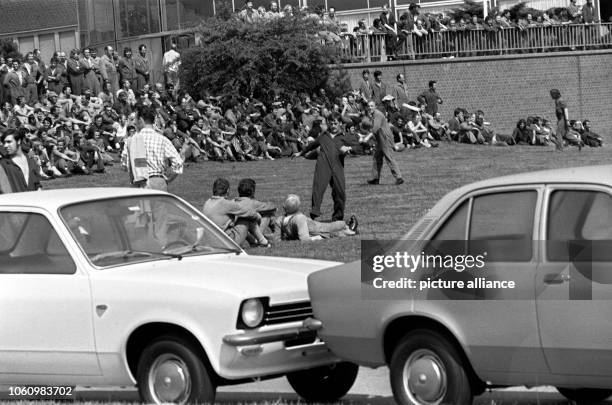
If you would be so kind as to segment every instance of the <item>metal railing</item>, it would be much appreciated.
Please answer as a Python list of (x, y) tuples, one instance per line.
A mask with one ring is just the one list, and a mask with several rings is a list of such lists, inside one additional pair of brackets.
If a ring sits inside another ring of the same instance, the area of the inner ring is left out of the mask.
[(494, 55), (524, 53), (552, 52), (612, 48), (612, 23), (587, 24), (569, 24), (518, 28), (462, 30), (451, 30), (432, 32), (421, 36), (411, 33), (403, 40), (380, 33), (372, 34), (342, 35), (342, 57), (345, 62), (367, 62), (386, 61), (393, 47), (397, 47), (397, 56), (401, 59), (413, 59)]

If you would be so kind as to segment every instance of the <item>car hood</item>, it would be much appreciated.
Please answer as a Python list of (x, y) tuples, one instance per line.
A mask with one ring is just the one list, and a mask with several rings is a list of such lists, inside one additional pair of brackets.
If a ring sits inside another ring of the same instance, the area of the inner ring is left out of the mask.
[(175, 259), (142, 263), (100, 271), (100, 276), (116, 278), (126, 282), (162, 284), (170, 288), (195, 288), (230, 294), (242, 298), (266, 296), (272, 298), (269, 303), (308, 300), (307, 278), (312, 272), (342, 264), (337, 262), (317, 260), (229, 254), (214, 255), (188, 256), (179, 261)]

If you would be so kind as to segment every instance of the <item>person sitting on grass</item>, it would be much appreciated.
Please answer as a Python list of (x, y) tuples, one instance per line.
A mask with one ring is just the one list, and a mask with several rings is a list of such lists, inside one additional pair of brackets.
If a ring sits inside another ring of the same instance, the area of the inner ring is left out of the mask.
[(591, 147), (599, 147), (603, 146), (603, 137), (596, 133), (592, 132), (591, 128), (591, 124), (589, 120), (585, 120), (582, 122), (583, 130), (581, 135), (583, 142), (587, 145)]
[(353, 236), (358, 234), (358, 222), (355, 216), (351, 215), (349, 222), (339, 221), (335, 221), (327, 223), (317, 221), (308, 217), (300, 211), (301, 202), (299, 196), (290, 193), (287, 197), (283, 205), (285, 215), (277, 218), (277, 222), (280, 227), (282, 240), (292, 240), (309, 241), (325, 239), (335, 237)]
[(233, 239), (237, 244), (242, 246), (247, 239), (249, 233), (258, 234), (258, 223), (262, 220), (260, 216), (253, 205), (243, 204), (233, 200), (228, 199), (229, 181), (223, 178), (217, 178), (213, 184), (213, 196), (206, 201), (203, 207), (202, 212), (216, 225)]
[(240, 181), (237, 189), (239, 197), (234, 200), (240, 206), (246, 209), (254, 209), (260, 215), (261, 219), (258, 224), (249, 228), (249, 233), (246, 240), (252, 245), (260, 247), (269, 247), (270, 245), (268, 240), (264, 233), (272, 239), (275, 226), (273, 220), (277, 209), (273, 203), (258, 201), (255, 197), (256, 183), (253, 179), (245, 178)]

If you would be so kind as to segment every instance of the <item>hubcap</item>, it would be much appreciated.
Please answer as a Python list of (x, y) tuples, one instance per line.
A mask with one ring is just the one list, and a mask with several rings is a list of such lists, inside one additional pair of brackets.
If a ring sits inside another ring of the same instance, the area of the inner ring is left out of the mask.
[(447, 388), (447, 377), (445, 368), (439, 356), (432, 351), (427, 349), (420, 349), (413, 352), (409, 357), (404, 365), (402, 378), (405, 392), (412, 403), (423, 405), (435, 405), (440, 404), (446, 394)]
[(191, 393), (191, 379), (188, 368), (184, 361), (178, 356), (171, 354), (165, 354), (158, 357), (152, 365), (148, 381), (149, 389), (156, 403), (169, 403), (167, 402), (182, 404), (186, 403)]

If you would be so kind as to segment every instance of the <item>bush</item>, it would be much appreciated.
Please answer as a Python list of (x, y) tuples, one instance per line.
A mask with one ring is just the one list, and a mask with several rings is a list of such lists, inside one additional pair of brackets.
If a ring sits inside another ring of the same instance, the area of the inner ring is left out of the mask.
[(193, 97), (211, 94), (222, 96), (252, 96), (266, 102), (271, 100), (274, 94), (290, 94), (294, 92), (306, 92), (311, 93), (327, 84), (331, 73), (330, 65), (339, 61), (339, 51), (336, 47), (324, 45), (316, 34), (322, 27), (312, 20), (296, 17), (284, 17), (258, 24), (247, 24), (234, 19), (226, 20), (215, 18), (207, 20), (199, 29), (203, 39), (202, 46), (188, 49), (182, 54), (181, 81)]
[(0, 39), (0, 56), (7, 58), (17, 58), (22, 59), (22, 54), (18, 50), (17, 46), (12, 39), (8, 39)]

